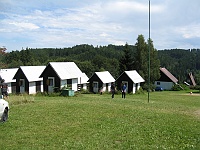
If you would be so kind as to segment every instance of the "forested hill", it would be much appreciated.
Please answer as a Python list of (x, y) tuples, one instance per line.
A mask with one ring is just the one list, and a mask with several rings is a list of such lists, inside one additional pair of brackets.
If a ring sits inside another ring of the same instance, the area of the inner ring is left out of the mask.
[[(78, 45), (68, 48), (38, 48), (34, 49), (32, 48), (28, 48), (25, 50), (17, 51), (13, 51), (8, 53), (4, 56), (0, 60), (4, 65), (5, 68), (13, 68), (21, 66), (36, 65), (47, 65), (48, 62), (59, 61), (74, 61), (82, 71), (86, 73), (89, 77), (96, 71), (101, 71), (106, 70), (110, 72), (115, 78), (119, 75), (119, 60), (123, 55), (123, 51), (126, 46), (117, 46), (113, 45), (103, 46), (99, 46), (95, 47), (91, 45), (84, 44), (82, 45)], [(179, 49), (173, 49), (169, 50), (161, 50), (157, 51), (158, 55), (158, 59), (160, 60), (160, 66), (165, 67), (176, 77), (182, 82), (186, 79), (187, 73), (192, 72), (195, 77), (197, 83), (200, 84), (200, 49), (193, 49), (189, 50)], [(129, 46), (133, 59), (136, 52), (136, 46), (130, 45)]]
[[(98, 71), (102, 71), (107, 70), (111, 72), (114, 77), (118, 77), (119, 63), (119, 59), (121, 58), (124, 48), (124, 46), (118, 46), (112, 45), (95, 47), (91, 45), (84, 44), (82, 45), (78, 45), (68, 48), (40, 48), (34, 49), (30, 48), (26, 48), (26, 50), (17, 51), (13, 51), (5, 55), (5, 59), (3, 59), (4, 63), (7, 64), (6, 68), (13, 68), (25, 65), (25, 66), (30, 65), (47, 65), (49, 61), (50, 62), (57, 61), (63, 62), (64, 61), (72, 61), (76, 63), (80, 69), (84, 72), (90, 77), (94, 72)], [(128, 45), (130, 49), (134, 56), (135, 49), (135, 46)]]
[(158, 53), (158, 57), (160, 61), (160, 65), (163, 67), (165, 67), (178, 79), (183, 82), (185, 80), (185, 76), (190, 72), (192, 72), (195, 77), (196, 81), (199, 83), (200, 79), (200, 49), (192, 49), (188, 50), (180, 49), (173, 49), (169, 50), (159, 50)]

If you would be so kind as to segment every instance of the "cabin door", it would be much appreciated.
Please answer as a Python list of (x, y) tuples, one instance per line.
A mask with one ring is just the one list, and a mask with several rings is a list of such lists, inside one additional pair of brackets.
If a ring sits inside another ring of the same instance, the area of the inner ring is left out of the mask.
[(93, 91), (94, 93), (98, 93), (98, 89), (99, 91), (98, 86), (98, 82), (94, 81), (93, 84)]
[(54, 85), (55, 87), (54, 81), (55, 81), (54, 77), (48, 77), (48, 83), (49, 81), (48, 89), (48, 93), (53, 93), (54, 91)]
[(24, 79), (20, 79), (20, 93), (25, 93), (25, 80)]

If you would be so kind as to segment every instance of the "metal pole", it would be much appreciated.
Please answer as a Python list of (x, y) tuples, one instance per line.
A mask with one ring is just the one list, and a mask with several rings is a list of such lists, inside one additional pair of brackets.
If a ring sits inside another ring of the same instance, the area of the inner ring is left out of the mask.
[(150, 0), (149, 1), (149, 33), (148, 46), (148, 102), (149, 104), (150, 95), (149, 91), (150, 93)]

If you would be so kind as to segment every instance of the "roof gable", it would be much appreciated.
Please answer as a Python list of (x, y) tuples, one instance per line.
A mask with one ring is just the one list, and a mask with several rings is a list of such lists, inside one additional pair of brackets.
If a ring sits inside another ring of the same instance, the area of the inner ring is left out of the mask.
[(145, 82), (145, 81), (139, 74), (136, 70), (132, 70), (130, 71), (124, 71), (124, 73), (126, 73), (129, 78), (135, 83), (138, 83)]
[(29, 82), (36, 81), (40, 81), (43, 79), (38, 77), (40, 76), (40, 75), (45, 68), (47, 66), (20, 66), (19, 70), (20, 68), (24, 74)]
[(11, 68), (9, 69), (0, 69), (0, 75), (2, 78), (3, 79), (4, 79), (6, 83), (15, 82), (17, 81), (14, 79), (13, 78), (16, 73), (18, 69), (19, 68)]
[(51, 65), (51, 66), (60, 78), (62, 80), (67, 79), (78, 78), (82, 76), (82, 72), (74, 62), (50, 62), (49, 65)]
[(103, 83), (108, 83), (115, 82), (115, 80), (111, 74), (107, 71), (103, 71), (101, 72), (95, 72), (95, 73)]
[(175, 78), (166, 68), (161, 68), (160, 66), (160, 71), (169, 78), (172, 82), (177, 83), (178, 81), (179, 80)]

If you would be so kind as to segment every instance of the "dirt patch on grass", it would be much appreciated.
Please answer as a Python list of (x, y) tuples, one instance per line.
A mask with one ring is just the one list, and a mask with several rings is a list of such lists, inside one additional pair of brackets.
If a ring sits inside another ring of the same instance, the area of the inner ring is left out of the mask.
[(187, 93), (189, 94), (185, 94), (183, 95), (194, 96), (200, 96), (200, 94), (196, 93)]
[(200, 119), (200, 108), (198, 111), (197, 109), (194, 113), (195, 116)]

